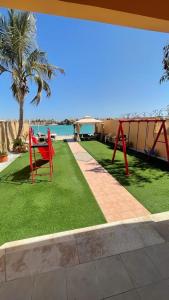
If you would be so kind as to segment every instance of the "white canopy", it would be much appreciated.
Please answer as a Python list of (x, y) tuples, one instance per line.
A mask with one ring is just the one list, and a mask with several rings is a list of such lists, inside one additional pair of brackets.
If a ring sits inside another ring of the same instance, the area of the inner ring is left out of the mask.
[(103, 123), (103, 121), (93, 118), (89, 116), (85, 116), (85, 117), (79, 120), (74, 123), (75, 125), (78, 124), (80, 125), (85, 124), (90, 124)]

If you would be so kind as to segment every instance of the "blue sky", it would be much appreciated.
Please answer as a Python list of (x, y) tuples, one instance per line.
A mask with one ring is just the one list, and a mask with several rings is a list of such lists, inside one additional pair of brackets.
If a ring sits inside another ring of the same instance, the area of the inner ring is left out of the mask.
[[(168, 34), (134, 29), (83, 20), (71, 19), (47, 15), (37, 14), (37, 36), (39, 47), (48, 53), (48, 61), (65, 69), (66, 76), (60, 75), (51, 82), (52, 94), (51, 98), (47, 99), (43, 96), (42, 101), (37, 108), (29, 103), (33, 97), (34, 86), (32, 92), (27, 96), (25, 107), (25, 117), (28, 118), (54, 118), (59, 119), (79, 117), (86, 115), (91, 115), (97, 117), (107, 117), (120, 116), (125, 113), (144, 112), (148, 112), (165, 107), (169, 104), (169, 83), (159, 85), (159, 80), (162, 73), (162, 48), (169, 40)], [(0, 119), (18, 118), (18, 106), (16, 102), (12, 97), (10, 89), (11, 82), (9, 77), (3, 74), (0, 78)], [(1, 8), (0, 13), (6, 12)]]

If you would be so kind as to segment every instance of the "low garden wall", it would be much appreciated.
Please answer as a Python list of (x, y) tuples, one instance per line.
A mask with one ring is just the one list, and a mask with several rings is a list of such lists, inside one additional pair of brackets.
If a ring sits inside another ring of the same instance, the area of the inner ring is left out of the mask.
[[(147, 149), (151, 149), (154, 140), (157, 135), (160, 125), (160, 123), (157, 123), (155, 127), (153, 123), (149, 123), (148, 128), (147, 140), (145, 144), (146, 136), (147, 123), (140, 123), (139, 128), (139, 135), (138, 132), (138, 123), (130, 123), (130, 130), (129, 143), (133, 144), (132, 145), (131, 148), (136, 148), (137, 145), (137, 151), (144, 151), (145, 147)], [(107, 135), (109, 135), (113, 137), (116, 136), (117, 131), (119, 122), (118, 123), (118, 119), (112, 119), (110, 120), (103, 120), (104, 125), (100, 124), (97, 125), (96, 130), (97, 132), (102, 134), (103, 137)], [(159, 157), (166, 159), (167, 158), (165, 144), (161, 143), (157, 143), (156, 149)], [(129, 128), (129, 124), (124, 122), (123, 126), (124, 130), (124, 135), (125, 133), (128, 137)], [(169, 139), (169, 120), (167, 120), (166, 123), (167, 132), (168, 136), (168, 141)], [(159, 138), (159, 140), (164, 141), (164, 138), (163, 133)], [(138, 135), (138, 143), (137, 140), (137, 133)]]
[[(17, 121), (0, 121), (0, 150), (1, 152), (4, 147), (9, 151), (12, 150), (13, 142), (17, 135), (18, 128), (19, 126), (19, 122)], [(24, 122), (23, 137), (26, 139), (28, 135), (29, 123), (30, 122)]]

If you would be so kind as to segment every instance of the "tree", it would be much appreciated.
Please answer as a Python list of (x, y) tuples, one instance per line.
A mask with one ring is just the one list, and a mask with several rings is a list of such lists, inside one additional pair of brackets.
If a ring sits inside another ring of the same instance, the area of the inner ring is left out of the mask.
[(167, 118), (169, 115), (169, 105), (168, 104), (165, 111), (166, 111)]
[(51, 94), (50, 87), (48, 81), (55, 75), (57, 71), (64, 73), (64, 70), (48, 63), (46, 53), (40, 50), (36, 45), (36, 20), (34, 15), (29, 12), (24, 12), (9, 10), (7, 16), (0, 16), (0, 75), (6, 72), (10, 73), (12, 81), (11, 89), (14, 97), (19, 105), (19, 125), (17, 138), (21, 137), (23, 128), (24, 114), (24, 102), (29, 90), (30, 83), (33, 82), (37, 85), (37, 92), (31, 103), (38, 105), (40, 102), (43, 90), (48, 98)]
[(162, 60), (163, 70), (164, 72), (160, 80), (160, 83), (162, 83), (169, 80), (169, 45), (166, 45), (163, 49), (163, 62)]

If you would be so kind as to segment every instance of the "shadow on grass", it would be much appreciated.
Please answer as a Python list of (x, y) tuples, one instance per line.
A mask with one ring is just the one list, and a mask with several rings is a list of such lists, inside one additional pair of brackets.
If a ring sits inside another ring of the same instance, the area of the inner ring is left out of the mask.
[[(127, 151), (129, 167), (130, 176), (126, 176), (125, 171), (125, 166), (122, 151), (118, 149), (117, 155), (113, 164), (112, 163), (110, 155), (110, 159), (105, 158), (101, 159), (97, 159), (98, 163), (102, 166), (114, 177), (124, 186), (129, 186), (134, 184), (140, 187), (144, 187), (144, 184), (153, 182), (155, 180), (161, 180), (162, 177), (169, 177), (169, 167), (168, 162), (163, 161), (153, 157), (148, 157), (147, 155), (130, 150)], [(104, 172), (97, 168), (93, 168), (93, 172)], [(113, 154), (112, 145), (104, 145), (109, 149), (111, 149)], [(89, 152), (92, 156), (95, 153)], [(119, 155), (121, 156), (119, 159)]]
[[(15, 172), (6, 174), (5, 175), (0, 177), (0, 183), (16, 184), (20, 185), (26, 183), (32, 183), (31, 177), (31, 173), (30, 166), (28, 165), (23, 168)], [(39, 167), (43, 166), (43, 165), (47, 164), (47, 162), (43, 160), (40, 159), (36, 162), (36, 166)], [(38, 178), (36, 176), (36, 183), (39, 183), (46, 182), (48, 181), (40, 178)]]

